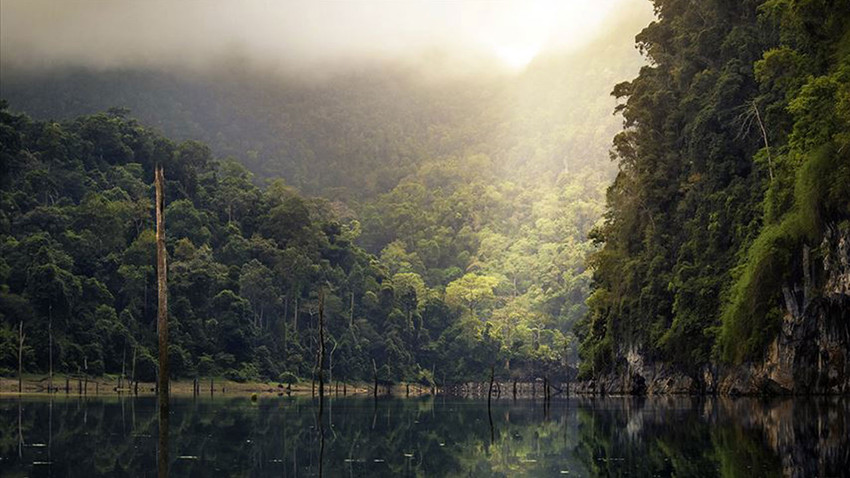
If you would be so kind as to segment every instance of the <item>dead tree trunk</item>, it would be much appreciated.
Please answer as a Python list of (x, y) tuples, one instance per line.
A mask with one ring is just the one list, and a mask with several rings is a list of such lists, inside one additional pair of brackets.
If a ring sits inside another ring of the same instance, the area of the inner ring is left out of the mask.
[(48, 325), (49, 345), (49, 371), (48, 392), (52, 394), (53, 388), (53, 345), (52, 322), (52, 303), (49, 306), (49, 321)]
[(23, 322), (20, 320), (19, 325), (18, 363), (18, 393), (21, 394), (22, 392), (22, 353), (24, 344), (25, 336), (23, 332)]
[(378, 379), (377, 368), (375, 360), (373, 359), (373, 367), (374, 387), (373, 392), (375, 400), (377, 401), (378, 387)]
[(133, 392), (136, 396), (138, 393), (138, 382), (136, 378), (136, 370), (135, 372), (136, 364), (136, 358), (137, 348), (134, 344), (133, 350), (132, 369), (132, 376), (131, 381), (133, 385)]
[(491, 404), (491, 400), (494, 382), (494, 368), (495, 367), (491, 366), (491, 370), (489, 382), (488, 395), (488, 411), (489, 409)]
[(768, 158), (769, 172), (769, 177), (772, 182), (774, 178), (773, 171), (773, 166), (768, 139), (765, 127), (755, 101), (752, 101), (752, 108), (754, 112), (760, 128), (762, 133), (764, 143)]
[(169, 378), (168, 355), (168, 334), (167, 283), (164, 212), (164, 176), (162, 167), (158, 166), (155, 171), (156, 211), (157, 276), (158, 286), (158, 316), (157, 320), (159, 364), (157, 389), (159, 402), (159, 439), (158, 468), (160, 476), (166, 476), (168, 469)]
[(319, 337), (319, 354), (318, 367), (319, 389), (319, 395), (320, 401), (323, 400), (324, 394), (324, 378), (323, 374), (325, 357), (324, 317), (324, 289), (320, 287), (319, 294), (319, 303), (318, 307), (319, 319), (319, 329), (318, 333)]
[(488, 402), (487, 400), (488, 407), (488, 417), (490, 428), (490, 443), (492, 444), (494, 441), (494, 429), (492, 417), (491, 406), (491, 400), (494, 381), (494, 368), (495, 367), (491, 366), (491, 370), (489, 383), (488, 396)]
[(164, 203), (164, 193), (163, 188), (164, 176), (162, 166), (156, 168), (155, 177), (156, 201), (156, 234), (157, 256), (158, 304), (158, 317), (157, 321), (159, 362), (158, 389), (162, 397), (166, 397), (159, 406), (167, 408), (167, 400), (169, 389), (168, 344), (167, 275), (167, 262), (165, 244)]
[[(333, 369), (333, 359), (335, 351), (338, 346), (338, 341), (331, 336), (329, 337), (333, 342), (333, 346), (328, 356), (328, 372), (329, 370), (328, 379), (328, 384), (334, 384)], [(338, 396), (339, 393), (339, 379), (337, 379), (336, 384), (335, 391)]]
[(118, 392), (123, 394), (123, 387), (124, 387), (126, 367), (125, 368), (126, 352), (126, 339), (124, 346), (122, 350), (122, 369), (120, 377), (119, 375), (118, 388)]

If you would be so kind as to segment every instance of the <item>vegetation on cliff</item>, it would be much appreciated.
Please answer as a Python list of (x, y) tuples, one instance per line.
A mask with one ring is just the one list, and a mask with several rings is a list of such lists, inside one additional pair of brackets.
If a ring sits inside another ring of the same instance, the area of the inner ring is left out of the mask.
[(595, 269), (589, 314), (581, 325), (583, 376), (617, 370), (631, 349), (649, 360), (671, 362), (690, 372), (713, 360), (737, 363), (758, 358), (777, 332), (787, 305), (786, 294), (815, 296), (825, 277), (810, 272), (821, 270), (826, 246), (821, 246), (829, 228), (847, 230), (850, 208), (850, 2), (777, 0), (724, 3), (659, 0), (654, 2), (658, 19), (637, 35), (637, 44), (650, 61), (635, 80), (615, 86), (613, 95), (626, 100), (620, 107), (625, 118), (624, 130), (615, 137), (614, 148), (621, 171), (608, 191), (606, 222), (593, 233), (603, 247), (592, 259)]

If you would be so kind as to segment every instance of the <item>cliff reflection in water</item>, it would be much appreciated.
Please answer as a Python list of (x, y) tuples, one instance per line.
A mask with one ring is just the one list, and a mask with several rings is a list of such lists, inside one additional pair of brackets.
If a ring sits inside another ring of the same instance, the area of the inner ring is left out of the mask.
[[(170, 426), (170, 476), (318, 476), (321, 470), (325, 476), (555, 476), (675, 475), (680, 476), (842, 476), (850, 462), (848, 407), (847, 399), (788, 399), (776, 400), (674, 397), (658, 398), (575, 398), (554, 401), (546, 408), (542, 402), (501, 400), (493, 402), (491, 431), (486, 401), (444, 398), (396, 399), (328, 399), (323, 410), (324, 444), (322, 448), (317, 402), (309, 399), (261, 398), (256, 404), (245, 398), (172, 399)], [(154, 398), (23, 398), (0, 398), (0, 476), (156, 476), (157, 410)]]

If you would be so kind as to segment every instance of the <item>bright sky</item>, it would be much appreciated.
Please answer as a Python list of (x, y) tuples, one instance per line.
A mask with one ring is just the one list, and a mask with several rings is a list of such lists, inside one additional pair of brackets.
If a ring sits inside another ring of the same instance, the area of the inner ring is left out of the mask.
[(605, 18), (627, 4), (648, 3), (644, 0), (485, 0), (279, 1), (263, 0), (115, 1), (93, 0), (1, 0), (0, 5), (0, 60), (7, 65), (48, 66), (71, 63), (102, 67), (142, 64), (164, 66), (203, 66), (225, 55), (242, 56), (278, 67), (312, 68), (348, 61), (422, 57), (438, 52), (462, 63), (470, 59), (497, 58), (507, 69), (521, 69), (543, 50), (551, 48), (573, 49), (591, 40)]

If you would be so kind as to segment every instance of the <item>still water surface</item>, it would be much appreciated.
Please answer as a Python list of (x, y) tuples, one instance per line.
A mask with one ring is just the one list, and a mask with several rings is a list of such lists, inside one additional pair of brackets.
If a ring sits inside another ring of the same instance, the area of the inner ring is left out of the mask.
[[(168, 454), (170, 476), (411, 476), (848, 476), (850, 472), (850, 402), (846, 399), (786, 399), (778, 400), (671, 397), (659, 398), (583, 398), (553, 399), (548, 407), (540, 400), (497, 400), (488, 414), (487, 400), (466, 400), (448, 397), (399, 399), (327, 398), (320, 417), (317, 401), (307, 398), (267, 397), (254, 402), (246, 397), (226, 397), (172, 398)], [(8, 397), (0, 399), (0, 476), (69, 477), (114, 476), (157, 476), (158, 423), (155, 398)]]

